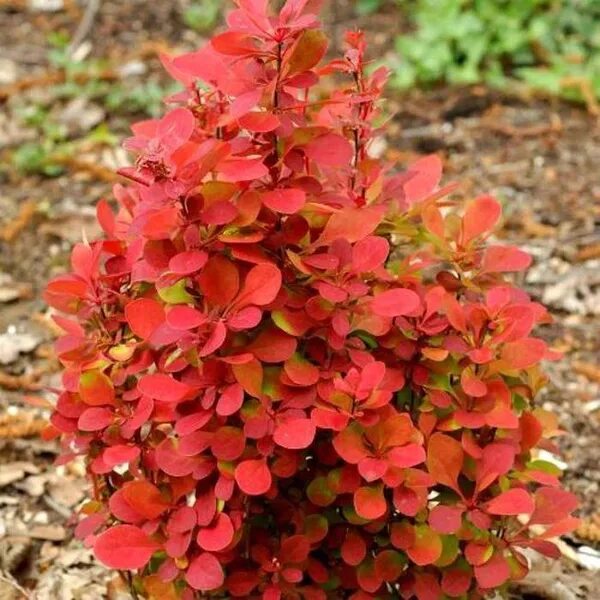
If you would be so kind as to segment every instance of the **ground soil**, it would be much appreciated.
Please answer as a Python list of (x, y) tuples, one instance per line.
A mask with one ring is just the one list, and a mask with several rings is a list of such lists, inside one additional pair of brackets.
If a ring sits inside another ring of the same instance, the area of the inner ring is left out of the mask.
[[(30, 596), (42, 600), (128, 597), (72, 538), (67, 522), (71, 511), (86, 494), (80, 466), (52, 467), (57, 448), (36, 438), (47, 413), (28, 398), (46, 397), (43, 387), (57, 383), (57, 366), (50, 348), (55, 332), (39, 294), (50, 277), (66, 268), (70, 246), (84, 233), (90, 238), (97, 234), (93, 207), (99, 198), (109, 193), (114, 169), (126, 156), (111, 144), (96, 141), (89, 133), (102, 122), (120, 139), (127, 133), (127, 123), (142, 116), (139, 107), (122, 106), (113, 112), (97, 99), (64, 97), (59, 92), (60, 70), (48, 63), (49, 35), (64, 32), (81, 39), (77, 52), (87, 58), (105, 58), (107, 79), (125, 88), (165, 80), (154, 54), (158, 48), (191, 49), (202, 43), (205, 35), (183, 27), (186, 0), (158, 2), (104, 0), (85, 27), (85, 11), (73, 0), (0, 0), (0, 600)], [(534, 297), (548, 304), (556, 320), (540, 333), (566, 354), (562, 361), (548, 365), (549, 384), (537, 402), (557, 413), (565, 434), (558, 439), (566, 465), (565, 484), (580, 496), (584, 525), (562, 545), (567, 557), (555, 566), (536, 561), (531, 577), (511, 594), (518, 599), (592, 600), (600, 596), (600, 574), (581, 565), (582, 546), (597, 570), (600, 564), (594, 552), (600, 548), (600, 236), (600, 128), (598, 118), (580, 106), (482, 87), (441, 88), (401, 95), (390, 90), (389, 112), (393, 115), (379, 143), (382, 152), (404, 164), (422, 153), (437, 152), (444, 158), (447, 180), (461, 180), (464, 197), (490, 192), (504, 202), (506, 218), (501, 236), (530, 250), (536, 263), (521, 282)], [(13, 155), (22, 144), (39, 139), (41, 128), (23, 121), (23, 110), (42, 105), (48, 117), (66, 126), (73, 155), (64, 162), (65, 172), (57, 177), (23, 173), (13, 166)], [(372, 17), (358, 18), (350, 1), (328, 2), (326, 18), (334, 45), (339, 43), (344, 28), (364, 27), (373, 43), (373, 57), (379, 59), (392, 50), (394, 33), (405, 26), (392, 6)]]

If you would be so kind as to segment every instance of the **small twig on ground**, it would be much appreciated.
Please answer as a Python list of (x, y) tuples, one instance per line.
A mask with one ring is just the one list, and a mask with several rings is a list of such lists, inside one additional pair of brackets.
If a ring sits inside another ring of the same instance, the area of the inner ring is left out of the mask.
[(11, 576), (7, 576), (0, 572), (0, 580), (7, 584), (22, 594), (23, 598), (30, 600), (35, 600), (33, 596), (26, 590), (15, 580)]
[(579, 90), (586, 104), (588, 112), (594, 116), (600, 116), (600, 105), (597, 100), (595, 92), (589, 79), (584, 77), (570, 76), (563, 78), (560, 83), (562, 88), (575, 88)]
[(44, 503), (51, 509), (64, 518), (67, 519), (71, 518), (73, 516), (73, 512), (69, 509), (63, 505), (55, 501), (48, 495), (44, 495), (43, 498)]
[(41, 378), (40, 377), (47, 371), (43, 370), (38, 370), (28, 374), (22, 375), (12, 375), (0, 370), (0, 388), (11, 390), (15, 390), (38, 391), (43, 389), (43, 385), (37, 381)]
[(595, 243), (580, 249), (577, 253), (575, 259), (576, 261), (581, 262), (588, 260), (600, 258), (600, 243)]
[(572, 361), (572, 367), (575, 372), (585, 377), (589, 380), (600, 384), (600, 366), (595, 364), (579, 361)]
[(72, 56), (77, 50), (81, 44), (85, 39), (91, 30), (96, 16), (100, 7), (100, 0), (88, 0), (84, 14), (73, 36), (68, 48), (69, 55)]
[(562, 129), (562, 123), (559, 115), (552, 115), (550, 123), (544, 124), (525, 126), (516, 126), (506, 123), (502, 123), (491, 119), (485, 118), (481, 120), (480, 125), (495, 132), (508, 137), (517, 137), (521, 138), (530, 137), (537, 137), (551, 133), (559, 133)]
[(0, 238), (4, 241), (9, 243), (15, 240), (22, 231), (28, 226), (36, 212), (37, 205), (33, 200), (29, 200), (21, 205), (19, 212), (15, 219), (4, 225), (0, 231)]

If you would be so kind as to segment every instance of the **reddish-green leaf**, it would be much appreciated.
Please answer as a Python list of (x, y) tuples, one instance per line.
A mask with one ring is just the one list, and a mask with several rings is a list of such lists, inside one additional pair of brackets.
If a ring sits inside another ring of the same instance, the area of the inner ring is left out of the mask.
[(359, 533), (352, 529), (350, 529), (345, 537), (340, 550), (342, 558), (348, 565), (356, 566), (362, 562), (366, 556), (367, 550), (366, 544), (363, 538)]
[(293, 383), (302, 386), (314, 385), (319, 379), (319, 369), (308, 361), (301, 355), (299, 353), (295, 353), (285, 362), (284, 367), (285, 373)]
[(406, 560), (402, 554), (395, 550), (388, 549), (378, 553), (375, 558), (375, 570), (378, 577), (384, 581), (389, 582), (395, 582), (403, 572)]
[(407, 549), (407, 553), (412, 562), (420, 566), (431, 564), (438, 560), (442, 553), (443, 545), (440, 536), (427, 525), (421, 524), (414, 527), (415, 537), (413, 545)]
[(383, 516), (387, 510), (387, 503), (383, 493), (383, 486), (362, 486), (354, 494), (354, 507), (358, 515), (369, 520), (374, 520)]
[(79, 379), (79, 393), (84, 403), (93, 406), (111, 405), (115, 403), (115, 390), (111, 379), (105, 374), (98, 370), (90, 370), (82, 373)]
[(323, 31), (316, 29), (308, 29), (303, 32), (294, 46), (287, 63), (290, 74), (299, 73), (310, 70), (318, 64), (324, 56), (327, 50), (328, 44), (328, 40)]

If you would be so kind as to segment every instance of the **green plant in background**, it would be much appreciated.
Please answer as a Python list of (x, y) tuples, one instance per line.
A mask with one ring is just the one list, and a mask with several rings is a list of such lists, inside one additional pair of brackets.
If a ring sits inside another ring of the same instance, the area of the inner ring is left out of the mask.
[(399, 9), (406, 12), (415, 27), (412, 33), (398, 36), (396, 40), (397, 57), (393, 62), (394, 75), (393, 82), (397, 87), (406, 88), (419, 84), (431, 84), (444, 81), (457, 84), (467, 84), (483, 81), (495, 86), (505, 84), (511, 76), (521, 79), (533, 87), (575, 99), (585, 99), (585, 87), (600, 98), (600, 0), (399, 0)]
[(223, 7), (223, 2), (220, 0), (194, 0), (183, 10), (182, 17), (184, 24), (192, 29), (201, 32), (205, 32), (212, 29), (216, 25)]
[(358, 0), (356, 4), (356, 9), (358, 14), (370, 14), (375, 12), (381, 8), (383, 4), (383, 0)]

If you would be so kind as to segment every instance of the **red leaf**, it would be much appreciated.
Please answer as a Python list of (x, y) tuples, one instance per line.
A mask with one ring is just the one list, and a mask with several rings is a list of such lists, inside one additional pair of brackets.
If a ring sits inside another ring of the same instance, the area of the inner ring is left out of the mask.
[(235, 220), (238, 215), (238, 210), (231, 202), (224, 200), (214, 202), (202, 211), (201, 218), (203, 222), (209, 225), (222, 225), (230, 223)]
[(187, 385), (166, 374), (159, 373), (144, 375), (138, 382), (138, 389), (144, 394), (149, 397), (160, 401), (176, 403), (181, 401), (189, 394), (192, 389)]
[(152, 334), (165, 320), (165, 314), (163, 306), (155, 300), (145, 298), (141, 298), (128, 303), (125, 307), (124, 311), (127, 322), (132, 332), (137, 336), (144, 340), (148, 339)]
[(202, 292), (211, 304), (218, 306), (224, 306), (230, 303), (238, 293), (239, 289), (239, 273), (235, 264), (225, 257), (220, 255), (211, 257), (200, 274), (198, 279)]
[(263, 375), (263, 369), (262, 365), (257, 359), (253, 358), (252, 360), (246, 363), (232, 365), (232, 369), (235, 377), (238, 382), (247, 393), (255, 397), (260, 397), (262, 393)]
[(502, 211), (501, 206), (495, 199), (489, 196), (483, 196), (478, 198), (468, 206), (462, 221), (462, 243), (466, 245), (474, 239), (484, 234), (491, 232), (499, 220)]
[(532, 261), (531, 256), (525, 252), (512, 246), (491, 246), (486, 249), (483, 256), (483, 260), (482, 264), (483, 272), (506, 272), (521, 271), (528, 268)]
[(236, 299), (235, 304), (238, 309), (250, 305), (263, 306), (272, 302), (277, 296), (281, 287), (282, 281), (282, 276), (280, 271), (275, 265), (268, 263), (265, 263), (254, 266), (248, 273), (241, 291)]
[(235, 31), (227, 31), (215, 36), (211, 39), (211, 43), (214, 49), (221, 54), (235, 56), (246, 56), (256, 53), (256, 47), (252, 41), (252, 37), (246, 33)]
[(501, 359), (509, 369), (516, 369), (514, 370), (526, 369), (533, 366), (542, 360), (546, 353), (547, 347), (545, 341), (535, 338), (522, 338), (524, 339), (506, 343), (503, 347), (501, 353)]
[(208, 256), (206, 252), (202, 251), (187, 251), (178, 254), (172, 257), (169, 262), (169, 271), (179, 275), (185, 276), (200, 270), (207, 263)]
[(367, 550), (366, 544), (362, 536), (358, 533), (351, 529), (347, 534), (341, 547), (341, 555), (343, 560), (349, 565), (356, 566), (362, 562), (366, 556)]
[(313, 441), (316, 433), (316, 427), (310, 419), (306, 418), (292, 418), (277, 425), (274, 432), (273, 437), (274, 442), (281, 447), (294, 450), (308, 448)]
[(287, 538), (282, 541), (280, 551), (280, 555), (281, 561), (285, 564), (295, 564), (303, 562), (307, 559), (310, 549), (310, 544), (305, 535), (295, 535)]
[(229, 181), (236, 182), (257, 180), (264, 176), (268, 175), (268, 169), (260, 158), (255, 159), (229, 159), (220, 163), (219, 170), (225, 181)]
[(354, 507), (358, 515), (369, 520), (374, 520), (383, 516), (387, 510), (387, 503), (383, 493), (383, 486), (365, 486), (359, 488), (354, 494)]
[(264, 494), (270, 489), (272, 482), (272, 477), (268, 467), (264, 459), (257, 459), (255, 460), (246, 460), (237, 465), (235, 472), (235, 479), (238, 485), (243, 492), (249, 495), (260, 495)]
[(535, 524), (550, 525), (563, 519), (578, 507), (578, 499), (574, 494), (558, 488), (550, 487), (544, 487), (537, 490), (534, 495), (535, 503), (535, 509), (530, 519), (529, 524)]
[(195, 118), (192, 112), (185, 108), (180, 107), (172, 110), (165, 115), (158, 123), (157, 134), (158, 137), (167, 138), (171, 142), (176, 144), (188, 140), (192, 134), (195, 126)]
[(215, 590), (221, 587), (225, 580), (224, 572), (218, 559), (212, 554), (205, 552), (193, 559), (185, 574), (185, 580), (192, 588), (203, 592)]
[(532, 497), (527, 491), (521, 488), (514, 488), (502, 493), (488, 502), (485, 509), (488, 513), (496, 515), (510, 515), (529, 514), (533, 513), (535, 505)]
[(367, 207), (361, 208), (347, 207), (331, 215), (320, 237), (314, 245), (319, 246), (329, 245), (333, 242), (339, 239), (343, 239), (350, 243), (354, 243), (370, 235), (377, 227), (383, 218), (383, 210), (379, 207)]
[(114, 417), (113, 411), (104, 407), (92, 407), (85, 410), (78, 418), (78, 428), (82, 431), (90, 432), (102, 430), (112, 424)]
[(371, 308), (376, 315), (387, 317), (393, 317), (412, 314), (420, 307), (420, 299), (418, 295), (411, 290), (405, 289), (392, 289), (376, 295), (371, 303)]
[(235, 414), (242, 406), (244, 398), (244, 392), (242, 386), (238, 384), (230, 384), (223, 392), (219, 398), (216, 408), (216, 412), (221, 416), (229, 416)]
[(120, 464), (129, 463), (137, 459), (140, 454), (140, 448), (135, 446), (128, 446), (123, 444), (119, 444), (114, 446), (110, 446), (105, 449), (102, 455), (102, 459), (105, 464), (112, 468), (113, 467)]
[(272, 210), (278, 212), (285, 214), (292, 214), (298, 212), (304, 206), (306, 199), (306, 193), (301, 190), (292, 188), (284, 189), (280, 189), (282, 188), (267, 192), (262, 195), (262, 200), (265, 205)]
[(241, 127), (255, 133), (266, 133), (275, 130), (280, 124), (279, 118), (275, 115), (269, 112), (249, 112), (239, 118), (239, 123)]
[(274, 327), (271, 327), (262, 331), (254, 341), (246, 347), (247, 351), (252, 353), (256, 358), (263, 362), (270, 363), (277, 363), (286, 361), (292, 357), (297, 347), (297, 339)]
[(507, 561), (499, 551), (496, 551), (490, 560), (483, 565), (474, 567), (474, 571), (477, 582), (481, 588), (488, 589), (497, 588), (507, 581), (510, 577), (510, 567)]
[(304, 148), (305, 154), (319, 165), (330, 167), (339, 167), (348, 166), (354, 155), (354, 151), (349, 141), (345, 137), (333, 133), (329, 133), (318, 137), (309, 142)]
[(443, 572), (441, 585), (442, 591), (449, 596), (454, 597), (461, 597), (469, 590), (472, 580), (472, 575), (469, 571), (458, 568), (452, 568)]
[(211, 450), (213, 454), (218, 460), (229, 461), (235, 460), (241, 456), (245, 449), (245, 437), (241, 429), (231, 426), (222, 426), (214, 434), (211, 443)]
[(403, 186), (406, 202), (410, 205), (422, 201), (432, 194), (437, 188), (440, 182), (442, 174), (442, 165), (441, 161), (437, 155), (431, 155), (422, 158), (410, 165), (407, 173), (410, 177)]
[(257, 572), (247, 571), (239, 571), (239, 570), (229, 574), (225, 583), (230, 594), (235, 597), (246, 598), (250, 597), (251, 592), (260, 582), (259, 576)]
[(171, 328), (183, 331), (194, 329), (205, 323), (208, 317), (203, 313), (189, 306), (183, 305), (177, 305), (170, 309), (166, 316), (166, 321)]
[(385, 238), (377, 236), (369, 236), (358, 241), (354, 246), (352, 252), (352, 268), (355, 273), (364, 273), (371, 272), (382, 266), (385, 262), (389, 253), (389, 243)]
[(461, 494), (458, 484), (458, 477), (462, 469), (464, 454), (461, 444), (453, 438), (441, 433), (437, 432), (431, 436), (428, 444), (427, 453), (427, 468), (429, 473), (436, 481), (453, 489)]
[(210, 526), (201, 528), (197, 537), (197, 541), (201, 548), (208, 551), (217, 552), (225, 549), (232, 542), (234, 535), (234, 528), (230, 517), (224, 513), (219, 513), (212, 524)]
[(167, 510), (169, 505), (164, 499), (159, 489), (149, 481), (143, 480), (138, 481), (131, 481), (124, 484), (121, 491), (126, 502), (139, 514), (148, 519), (155, 519)]
[(462, 524), (462, 519), (463, 509), (459, 507), (447, 506), (441, 504), (431, 509), (429, 516), (429, 523), (433, 530), (439, 533), (448, 534), (456, 533), (460, 528)]
[(161, 546), (139, 528), (132, 525), (116, 525), (105, 531), (96, 538), (94, 545), (94, 552), (97, 558), (108, 567), (120, 570), (133, 570), (143, 568), (149, 561), (152, 556)]
[(362, 429), (358, 423), (354, 422), (339, 433), (333, 440), (333, 446), (338, 455), (345, 461), (351, 464), (358, 464), (360, 461), (368, 456), (368, 451), (364, 442)]

